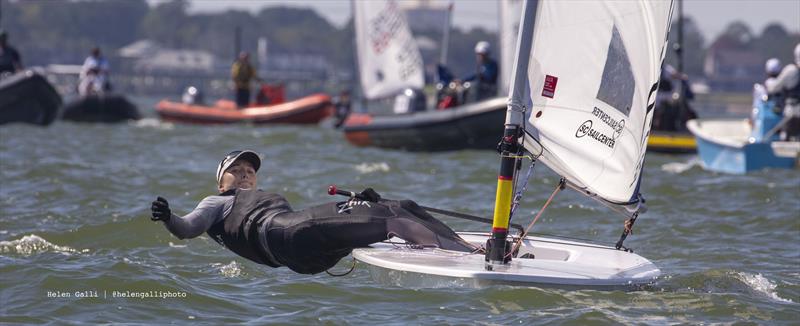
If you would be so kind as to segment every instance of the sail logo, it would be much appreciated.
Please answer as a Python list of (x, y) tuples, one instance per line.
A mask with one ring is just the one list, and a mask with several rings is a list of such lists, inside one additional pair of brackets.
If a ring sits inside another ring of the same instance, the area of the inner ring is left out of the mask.
[(598, 107), (594, 107), (592, 113), (596, 117), (598, 118), (607, 125), (613, 129), (614, 133), (613, 139), (617, 139), (620, 136), (623, 130), (625, 125), (625, 119), (616, 120), (604, 111)]
[(337, 203), (336, 206), (338, 210), (337, 213), (339, 214), (348, 213), (356, 206), (365, 206), (369, 208), (371, 206), (368, 201), (352, 200), (350, 200), (346, 202)]
[(558, 80), (558, 77), (553, 76), (549, 75), (546, 75), (541, 95), (550, 98), (554, 98), (554, 93), (555, 93)]
[(390, 41), (396, 37), (405, 24), (402, 14), (394, 1), (389, 1), (384, 11), (373, 19), (369, 21), (369, 37), (374, 52), (379, 55), (390, 45)]
[(577, 138), (582, 138), (585, 136), (587, 136), (602, 144), (606, 145), (608, 147), (613, 149), (615, 145), (615, 138), (608, 136), (593, 128), (593, 120), (587, 120), (577, 128), (575, 136)]

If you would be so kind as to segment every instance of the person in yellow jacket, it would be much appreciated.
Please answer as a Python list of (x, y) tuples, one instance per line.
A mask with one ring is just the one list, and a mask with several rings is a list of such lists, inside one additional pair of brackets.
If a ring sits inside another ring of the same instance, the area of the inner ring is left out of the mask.
[(249, 60), (249, 53), (245, 52), (241, 52), (237, 60), (232, 64), (231, 74), (234, 84), (236, 101), (237, 107), (242, 108), (248, 106), (250, 99), (250, 86), (252, 79), (261, 80), (256, 76), (256, 72)]

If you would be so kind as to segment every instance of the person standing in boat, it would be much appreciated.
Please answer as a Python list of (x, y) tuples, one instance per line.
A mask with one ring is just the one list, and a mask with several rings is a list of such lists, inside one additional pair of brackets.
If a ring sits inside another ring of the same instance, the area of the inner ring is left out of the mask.
[(770, 96), (782, 96), (784, 100), (784, 105), (783, 114), (784, 120), (782, 121), (783, 127), (781, 134), (781, 139), (786, 140), (800, 140), (800, 42), (794, 49), (794, 56), (795, 62), (784, 67), (773, 83), (766, 85), (767, 91)]
[(21, 61), (21, 57), (18, 51), (13, 47), (8, 44), (8, 33), (4, 30), (0, 30), (0, 75), (13, 74), (23, 69)]
[(491, 97), (496, 96), (497, 94), (498, 65), (496, 61), (490, 57), (491, 48), (489, 42), (484, 41), (480, 41), (476, 43), (474, 50), (476, 55), (477, 65), (476, 73), (465, 78), (464, 81), (474, 81), (477, 83), (476, 100), (480, 100)]
[(313, 274), (328, 270), (355, 248), (363, 247), (397, 236), (415, 245), (436, 247), (448, 250), (470, 252), (477, 250), (444, 224), (431, 216), (414, 202), (407, 200), (384, 200), (371, 187), (359, 194), (365, 199), (318, 205), (295, 212), (283, 196), (257, 189), (257, 172), (261, 166), (261, 159), (257, 153), (247, 150), (228, 153), (218, 165), (216, 176), (219, 194), (204, 198), (191, 213), (181, 217), (172, 213), (167, 200), (159, 196), (151, 205), (152, 221), (161, 221), (172, 234), (181, 239), (198, 237), (205, 232), (213, 239), (235, 253), (254, 262), (274, 267), (285, 266), (298, 273)]
[(694, 99), (694, 94), (691, 90), (687, 75), (679, 71), (669, 64), (663, 64), (662, 67), (658, 90), (656, 96), (656, 107), (653, 120), (653, 129), (661, 131), (682, 131), (686, 130), (685, 126), (687, 121), (698, 117), (688, 102)]
[(81, 96), (96, 95), (109, 91), (111, 87), (108, 77), (110, 66), (105, 57), (103, 56), (99, 47), (94, 47), (91, 51), (90, 55), (85, 59), (79, 76), (80, 81), (78, 91)]
[(254, 80), (261, 80), (257, 77), (256, 72), (249, 59), (249, 53), (244, 51), (239, 54), (238, 59), (233, 64), (231, 70), (231, 74), (234, 84), (236, 103), (238, 108), (243, 108), (248, 106), (250, 102), (251, 86), (251, 82)]

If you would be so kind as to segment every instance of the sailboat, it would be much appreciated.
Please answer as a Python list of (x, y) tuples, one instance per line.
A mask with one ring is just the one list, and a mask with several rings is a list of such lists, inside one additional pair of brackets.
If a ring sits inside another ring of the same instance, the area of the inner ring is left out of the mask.
[[(502, 283), (555, 287), (617, 288), (650, 283), (662, 273), (657, 266), (645, 258), (626, 249), (624, 243), (640, 213), (646, 210), (640, 188), (644, 159), (673, 4), (668, 1), (617, 1), (609, 0), (585, 2), (567, 1), (529, 0), (524, 3), (501, 145), (500, 164), (491, 233), (462, 232), (462, 237), (477, 247), (474, 252), (459, 252), (405, 245), (396, 239), (352, 251), (354, 258), (368, 265), (375, 278), (403, 284), (404, 280), (422, 281), (421, 286), (478, 285)], [(615, 245), (606, 246), (565, 239), (528, 236), (529, 231), (561, 189), (572, 189), (603, 204), (626, 217), (621, 236)], [(534, 218), (532, 223), (519, 234), (511, 234), (509, 229), (527, 185), (527, 178), (520, 178), (522, 160), (529, 160), (528, 177), (535, 163), (541, 162), (562, 177), (547, 201)], [(445, 278), (445, 283), (425, 283)]]
[(349, 142), (357, 146), (369, 146), (417, 151), (436, 151), (472, 148), (477, 149), (494, 149), (502, 132), (501, 127), (505, 114), (505, 97), (497, 97), (465, 104), (446, 110), (439, 110), (429, 106), (421, 90), (424, 86), (423, 65), (422, 58), (412, 35), (404, 14), (395, 0), (383, 1), (353, 1), (360, 84), (364, 99), (369, 100), (385, 99), (395, 95), (395, 108), (405, 108), (397, 111), (403, 114), (380, 115), (357, 113), (349, 115), (343, 126), (345, 137)]

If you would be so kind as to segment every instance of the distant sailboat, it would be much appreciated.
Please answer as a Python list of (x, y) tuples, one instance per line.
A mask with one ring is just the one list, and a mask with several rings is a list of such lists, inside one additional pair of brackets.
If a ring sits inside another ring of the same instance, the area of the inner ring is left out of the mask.
[(351, 114), (344, 124), (344, 133), (347, 140), (356, 146), (370, 146), (418, 151), (452, 150), (470, 148), (493, 149), (502, 133), (502, 122), (504, 115), (505, 99), (500, 97), (466, 104), (445, 110), (429, 108), (422, 90), (424, 83), (422, 58), (408, 26), (405, 15), (395, 0), (382, 1), (353, 1), (359, 74), (362, 94), (366, 100), (378, 100), (395, 96), (395, 112), (403, 113), (393, 115)]
[[(525, 2), (519, 35), (501, 149), (501, 162), (491, 234), (461, 233), (466, 240), (482, 248), (473, 253), (407, 247), (394, 244), (377, 244), (370, 248), (354, 250), (354, 258), (371, 266), (375, 273), (400, 282), (404, 279), (456, 278), (467, 284), (507, 283), (559, 287), (616, 287), (650, 283), (661, 271), (650, 261), (624, 248), (623, 243), (639, 214), (645, 210), (639, 189), (644, 158), (672, 8), (670, 1), (599, 1), (585, 2), (544, 0)], [(627, 217), (623, 234), (615, 246), (604, 246), (573, 241), (527, 236), (527, 231), (515, 236), (509, 235), (509, 225), (525, 186), (515, 182), (519, 176), (518, 167), (524, 157), (544, 164), (563, 177), (539, 214), (543, 211), (561, 189), (569, 187), (604, 204)]]

